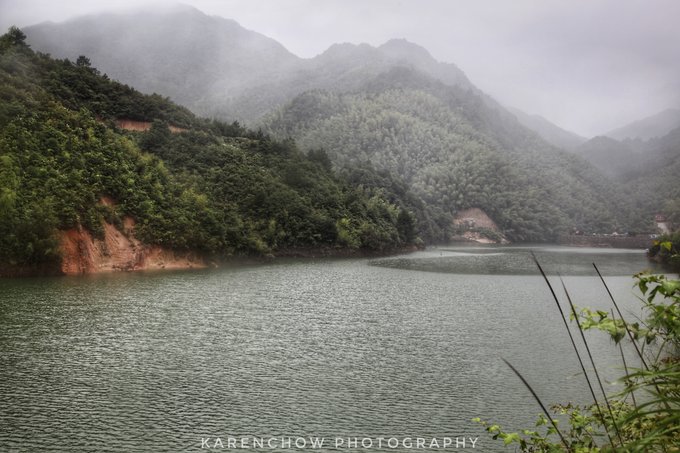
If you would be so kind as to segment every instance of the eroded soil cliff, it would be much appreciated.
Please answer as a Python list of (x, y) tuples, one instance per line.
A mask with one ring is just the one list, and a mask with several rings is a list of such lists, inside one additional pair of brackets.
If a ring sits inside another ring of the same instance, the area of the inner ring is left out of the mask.
[(91, 233), (82, 228), (76, 228), (60, 232), (60, 242), (62, 255), (61, 272), (67, 275), (76, 275), (105, 272), (162, 269), (178, 269), (207, 267), (205, 261), (199, 257), (190, 253), (182, 254), (156, 246), (144, 245), (134, 237), (134, 220), (128, 217), (124, 222), (124, 231), (119, 231), (113, 224), (103, 223), (104, 233), (103, 239), (94, 238)]

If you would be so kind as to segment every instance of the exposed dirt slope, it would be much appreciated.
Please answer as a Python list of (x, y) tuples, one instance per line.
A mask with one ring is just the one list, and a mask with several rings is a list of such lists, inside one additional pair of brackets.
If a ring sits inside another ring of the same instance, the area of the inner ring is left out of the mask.
[[(126, 119), (119, 119), (115, 121), (117, 127), (127, 130), (138, 131), (146, 131), (151, 129), (152, 123), (145, 121), (138, 121)], [(178, 126), (169, 125), (168, 127), (171, 133), (177, 133), (186, 132), (188, 129), (177, 127)]]
[(112, 224), (104, 223), (104, 236), (102, 240), (94, 238), (87, 230), (80, 228), (61, 232), (61, 248), (63, 257), (61, 267), (62, 274), (75, 275), (105, 272), (160, 269), (178, 269), (206, 267), (206, 263), (200, 258), (191, 254), (181, 255), (175, 252), (156, 246), (150, 246), (144, 245), (134, 237), (134, 220), (126, 217), (124, 224), (125, 233), (121, 232)]
[(495, 222), (480, 208), (469, 208), (471, 209), (461, 210), (455, 216), (453, 222), (460, 235), (452, 239), (456, 240), (467, 240), (482, 243), (509, 243)]

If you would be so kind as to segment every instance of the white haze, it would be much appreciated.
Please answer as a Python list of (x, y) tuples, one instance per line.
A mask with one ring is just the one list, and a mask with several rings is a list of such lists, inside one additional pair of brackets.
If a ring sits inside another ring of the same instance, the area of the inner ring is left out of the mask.
[[(503, 103), (546, 118), (560, 126), (586, 136), (596, 135), (665, 109), (680, 107), (680, 29), (676, 23), (680, 15), (680, 2), (676, 0), (483, 0), (184, 0), (205, 13), (234, 19), (245, 27), (272, 37), (299, 56), (312, 57), (338, 41), (379, 45), (392, 38), (405, 38), (426, 47), (438, 60), (455, 63), (467, 74), (473, 83)], [(3, 30), (13, 24), (24, 26), (48, 20), (58, 22), (73, 16), (108, 10), (131, 8), (153, 3), (142, 0), (91, 1), (79, 0), (0, 0), (0, 25)]]

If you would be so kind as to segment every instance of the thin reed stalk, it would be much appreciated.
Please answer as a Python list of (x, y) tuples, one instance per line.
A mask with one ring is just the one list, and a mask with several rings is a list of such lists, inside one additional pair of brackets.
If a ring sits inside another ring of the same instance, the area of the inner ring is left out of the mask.
[[(598, 413), (602, 414), (600, 405), (592, 384), (583, 361), (564, 313), (559, 302), (559, 300), (545, 272), (532, 251), (531, 253), (531, 257), (539, 270), (551, 293), (564, 324), (566, 330), (570, 339), (573, 348), (585, 378), (594, 403), (598, 409)], [(605, 422), (602, 417), (602, 423), (605, 428), (605, 432), (609, 441), (609, 443), (613, 445), (613, 440)]]
[[(585, 337), (585, 334), (581, 326), (578, 315), (576, 312), (575, 307), (567, 290), (563, 280), (561, 279), (562, 286), (568, 301), (571, 308), (572, 315), (576, 321), (582, 340), (584, 344), (590, 361), (605, 402), (613, 424), (615, 432), (622, 447), (624, 443), (622, 438), (615, 418), (605, 391), (596, 365), (588, 343)], [(605, 423), (605, 429), (607, 428)]]
[(557, 425), (548, 411), (536, 393), (531, 386), (526, 380), (512, 364), (504, 358), (501, 358), (511, 370), (515, 373), (525, 386), (530, 392), (541, 408), (543, 412), (552, 425), (559, 436), (561, 440), (567, 451), (573, 451), (557, 426)]
[(617, 303), (604, 279), (597, 266), (594, 262), (592, 264), (601, 281), (609, 296), (612, 303), (618, 314), (621, 319), (625, 329), (641, 361), (641, 362), (645, 369), (650, 370), (647, 363), (642, 352), (639, 348), (637, 342), (634, 337), (628, 326), (622, 313)]
[[(628, 382), (628, 378), (630, 374), (625, 356), (621, 342), (618, 343), (618, 344), (621, 357), (624, 368), (626, 379), (626, 386), (630, 388), (630, 383)], [(633, 402), (633, 406), (637, 409), (637, 403), (634, 392), (631, 388), (630, 393)], [(612, 318), (616, 323), (616, 317), (613, 309), (611, 310)]]

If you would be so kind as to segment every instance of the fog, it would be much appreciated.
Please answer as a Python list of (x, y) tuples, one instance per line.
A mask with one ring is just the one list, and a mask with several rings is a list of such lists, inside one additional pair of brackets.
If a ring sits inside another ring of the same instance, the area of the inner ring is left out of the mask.
[[(680, 3), (676, 0), (599, 0), (595, 1), (521, 0), (416, 0), (184, 0), (205, 13), (234, 19), (245, 27), (270, 36), (301, 57), (312, 57), (337, 42), (368, 43), (377, 46), (392, 38), (404, 38), (424, 46), (439, 60), (457, 64), (476, 85), (503, 103), (546, 118), (560, 126), (586, 136), (593, 136), (665, 109), (680, 107), (680, 31), (676, 23), (680, 13)], [(59, 22), (74, 16), (108, 10), (131, 8), (153, 3), (142, 0), (92, 1), (82, 0), (0, 0), (0, 25), (3, 30), (12, 25), (25, 26), (48, 20)]]

